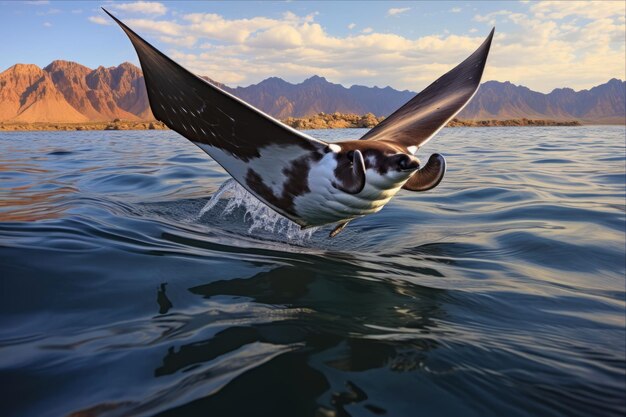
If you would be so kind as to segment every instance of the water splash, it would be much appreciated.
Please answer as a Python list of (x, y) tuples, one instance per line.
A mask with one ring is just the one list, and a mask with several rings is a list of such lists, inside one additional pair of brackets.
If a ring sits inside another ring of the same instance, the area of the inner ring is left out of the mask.
[(232, 215), (238, 209), (244, 210), (243, 221), (249, 224), (248, 233), (252, 234), (256, 234), (260, 231), (268, 232), (275, 235), (279, 235), (290, 240), (296, 240), (309, 239), (318, 228), (315, 227), (303, 230), (295, 223), (271, 209), (231, 178), (223, 183), (217, 191), (212, 195), (210, 199), (200, 212), (197, 218), (201, 218), (206, 214), (215, 209), (218, 204), (224, 195), (230, 195), (226, 203), (221, 210), (220, 216)]

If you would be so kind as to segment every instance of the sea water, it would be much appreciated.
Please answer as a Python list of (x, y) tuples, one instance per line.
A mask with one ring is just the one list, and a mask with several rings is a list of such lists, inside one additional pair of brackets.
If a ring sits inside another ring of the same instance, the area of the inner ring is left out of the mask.
[[(582, 127), (444, 128), (418, 155), (424, 162), (430, 153), (439, 152), (447, 157), (448, 171), (439, 187), (424, 193), (401, 191), (380, 213), (355, 220), (334, 239), (327, 238), (332, 225), (304, 233), (263, 206), (228, 179), (223, 170), (199, 149), (171, 131), (42, 132), (0, 133), (0, 408), (1, 416), (347, 416), (622, 416), (626, 412), (625, 281), (625, 131), (623, 126), (586, 126)], [(306, 132), (327, 141), (359, 138), (365, 131), (353, 129)]]

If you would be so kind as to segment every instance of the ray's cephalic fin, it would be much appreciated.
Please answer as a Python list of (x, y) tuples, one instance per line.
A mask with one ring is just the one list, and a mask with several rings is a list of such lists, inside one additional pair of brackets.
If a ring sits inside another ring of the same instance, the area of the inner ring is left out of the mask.
[(362, 154), (359, 150), (355, 150), (352, 154), (351, 160), (349, 164), (339, 164), (334, 171), (337, 180), (333, 183), (333, 187), (350, 194), (359, 194), (363, 189), (366, 182), (366, 171), (364, 159)]
[(403, 186), (402, 189), (413, 191), (426, 191), (435, 188), (443, 179), (446, 169), (446, 159), (441, 155), (437, 153), (431, 155), (426, 165), (416, 171)]

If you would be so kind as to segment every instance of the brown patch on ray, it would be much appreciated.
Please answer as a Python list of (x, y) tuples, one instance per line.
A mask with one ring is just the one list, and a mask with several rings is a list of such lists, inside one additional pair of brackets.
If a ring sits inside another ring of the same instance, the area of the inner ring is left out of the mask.
[(319, 161), (322, 157), (322, 154), (318, 152), (312, 152), (307, 155), (293, 160), (289, 166), (284, 168), (282, 172), (286, 178), (280, 196), (276, 195), (270, 186), (265, 183), (261, 175), (253, 169), (249, 168), (246, 174), (245, 179), (246, 183), (250, 189), (267, 202), (293, 217), (298, 218), (294, 205), (294, 201), (295, 197), (311, 192), (308, 182), (308, 175), (311, 168), (311, 163)]
[[(366, 172), (365, 163), (362, 154), (359, 150), (354, 151), (349, 151), (347, 158), (349, 162), (338, 163), (333, 172), (335, 177), (339, 183), (332, 181), (333, 187), (350, 194), (357, 194), (361, 192), (366, 183)], [(334, 160), (339, 160), (336, 156)]]

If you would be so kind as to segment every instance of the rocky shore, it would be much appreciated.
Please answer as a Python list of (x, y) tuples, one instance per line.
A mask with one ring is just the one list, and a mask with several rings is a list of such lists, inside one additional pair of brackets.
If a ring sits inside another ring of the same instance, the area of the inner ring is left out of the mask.
[(493, 119), (489, 120), (461, 120), (454, 118), (445, 126), (450, 127), (491, 127), (514, 126), (581, 126), (582, 124), (578, 121), (574, 120), (568, 121), (546, 120), (542, 119), (528, 119), (524, 118), (520, 119), (498, 120)]
[[(345, 128), (372, 128), (385, 119), (384, 117), (377, 117), (371, 113), (361, 116), (354, 114), (345, 114), (337, 113), (331, 114), (319, 113), (317, 115), (305, 118), (289, 118), (282, 121), (292, 127), (298, 129), (322, 129)], [(487, 127), (510, 126), (579, 126), (582, 124), (577, 121), (563, 121), (536, 119), (528, 119), (524, 118), (520, 119), (500, 120), (462, 120), (454, 118), (445, 126), (450, 127)]]
[[(51, 122), (34, 123), (16, 122), (0, 122), (0, 131), (75, 131), (98, 130), (163, 130), (168, 128), (161, 122), (155, 121), (129, 121), (117, 119), (110, 122), (57, 123)], [(330, 114), (321, 113), (314, 116), (303, 118), (288, 118), (282, 121), (295, 129), (305, 130), (312, 129), (359, 128), (372, 128), (382, 121), (385, 117), (377, 117), (370, 113), (363, 115), (334, 113)], [(565, 121), (524, 119), (498, 120), (466, 120), (452, 119), (446, 127), (486, 127), (509, 126), (581, 126), (579, 121)]]
[(302, 118), (295, 118), (291, 117), (283, 120), (284, 123), (296, 129), (323, 129), (346, 128), (372, 128), (382, 121), (385, 117), (377, 117), (371, 113), (363, 115), (335, 113), (331, 114), (320, 113), (313, 116)]
[(115, 121), (68, 123), (43, 122), (37, 123), (11, 122), (0, 122), (0, 131), (76, 131), (99, 130), (164, 130), (169, 129), (162, 122), (156, 121), (127, 121), (116, 119)]

